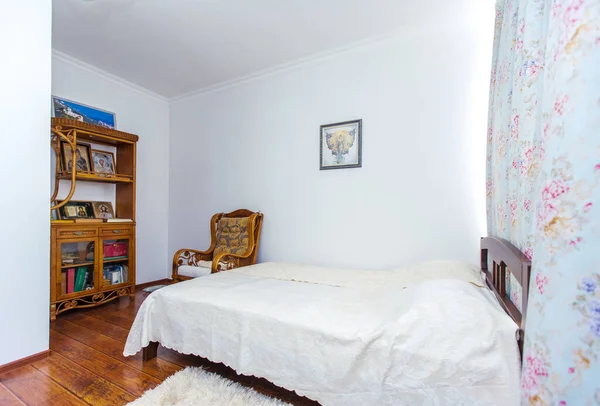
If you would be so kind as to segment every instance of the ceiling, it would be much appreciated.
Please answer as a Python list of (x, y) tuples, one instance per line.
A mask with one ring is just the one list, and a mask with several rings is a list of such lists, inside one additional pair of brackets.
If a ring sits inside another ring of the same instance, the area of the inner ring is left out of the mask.
[(434, 10), (439, 13), (452, 6), (452, 1), (430, 0), (55, 0), (53, 4), (53, 48), (167, 98), (171, 98), (257, 73), (279, 65), (289, 63), (389, 32), (427, 17)]

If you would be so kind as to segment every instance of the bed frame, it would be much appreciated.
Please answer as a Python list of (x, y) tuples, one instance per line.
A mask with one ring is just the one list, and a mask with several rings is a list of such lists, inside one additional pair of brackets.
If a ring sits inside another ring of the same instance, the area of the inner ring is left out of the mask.
[[(495, 294), (499, 302), (507, 313), (515, 322), (519, 327), (516, 333), (516, 339), (518, 343), (520, 352), (522, 357), (523, 351), (525, 319), (528, 299), (530, 275), (531, 275), (531, 261), (517, 248), (508, 241), (500, 238), (490, 237), (485, 237), (481, 239), (481, 269), (485, 272), (487, 285)], [(506, 277), (507, 271), (510, 271), (522, 287), (522, 313), (517, 308), (506, 295)], [(491, 270), (487, 268), (491, 265)]]
[[(481, 241), (481, 269), (485, 272), (487, 285), (495, 295), (506, 312), (515, 322), (519, 327), (516, 333), (516, 338), (522, 358), (524, 334), (525, 311), (527, 307), (531, 261), (518, 249), (507, 240), (493, 237), (483, 237)], [(240, 375), (230, 368), (198, 357), (201, 365), (206, 369), (221, 375), (269, 396), (275, 397), (295, 405), (319, 405), (315, 401), (299, 396), (294, 392), (278, 387), (263, 378)], [(506, 275), (508, 270), (513, 274), (522, 287), (522, 304), (523, 312), (522, 314), (506, 295)], [(156, 357), (159, 343), (151, 342), (147, 347), (143, 348), (143, 360), (147, 361)]]

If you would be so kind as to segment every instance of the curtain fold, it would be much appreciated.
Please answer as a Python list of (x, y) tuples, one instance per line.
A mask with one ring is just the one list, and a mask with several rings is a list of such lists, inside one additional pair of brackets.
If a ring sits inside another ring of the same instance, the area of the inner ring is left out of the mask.
[[(487, 166), (488, 234), (508, 239), (532, 259), (533, 269), (527, 313), (522, 389), (523, 404), (550, 405), (600, 405), (600, 46), (600, 0), (508, 0), (497, 2), (496, 29), (490, 95)], [(520, 287), (509, 273), (508, 294), (520, 309)]]

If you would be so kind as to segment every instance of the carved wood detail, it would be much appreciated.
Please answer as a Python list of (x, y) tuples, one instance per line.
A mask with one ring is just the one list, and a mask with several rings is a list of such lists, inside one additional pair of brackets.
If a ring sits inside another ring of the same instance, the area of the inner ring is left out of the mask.
[(54, 316), (69, 310), (77, 308), (83, 308), (96, 306), (113, 300), (123, 296), (132, 295), (133, 291), (131, 287), (125, 287), (123, 288), (118, 288), (114, 290), (97, 293), (91, 295), (68, 300), (60, 301), (55, 304), (54, 312)]

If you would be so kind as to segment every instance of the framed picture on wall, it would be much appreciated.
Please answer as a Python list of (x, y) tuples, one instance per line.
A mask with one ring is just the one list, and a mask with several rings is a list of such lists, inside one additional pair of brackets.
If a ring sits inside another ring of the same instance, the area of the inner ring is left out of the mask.
[(351, 168), (358, 168), (362, 166), (362, 119), (324, 125), (320, 126), (320, 170)]
[(110, 112), (94, 107), (66, 99), (53, 96), (52, 99), (52, 108), (53, 116), (59, 118), (67, 118), (90, 124), (98, 125), (107, 128), (116, 129), (116, 117), (114, 113)]

